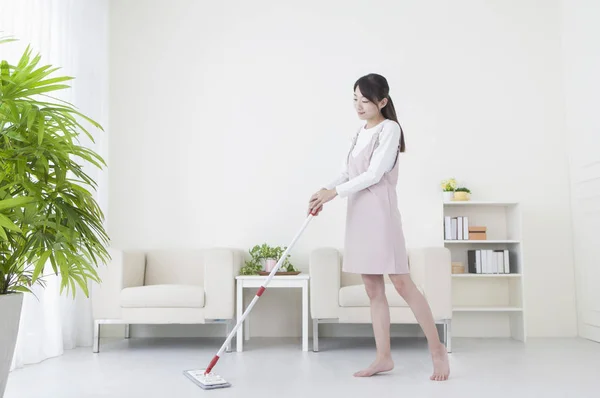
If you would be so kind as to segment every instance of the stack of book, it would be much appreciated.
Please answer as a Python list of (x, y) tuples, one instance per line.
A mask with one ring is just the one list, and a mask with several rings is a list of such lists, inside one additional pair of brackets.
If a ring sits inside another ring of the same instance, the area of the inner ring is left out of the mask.
[(464, 216), (456, 217), (445, 216), (444, 227), (445, 235), (445, 240), (469, 240), (469, 222), (468, 217)]
[(459, 216), (455, 217), (445, 216), (444, 221), (444, 240), (487, 240), (487, 227), (483, 226), (469, 226), (469, 218), (466, 216)]
[(510, 273), (510, 265), (509, 252), (507, 249), (499, 250), (487, 250), (483, 249), (481, 250), (468, 250), (468, 272), (476, 274), (506, 274)]

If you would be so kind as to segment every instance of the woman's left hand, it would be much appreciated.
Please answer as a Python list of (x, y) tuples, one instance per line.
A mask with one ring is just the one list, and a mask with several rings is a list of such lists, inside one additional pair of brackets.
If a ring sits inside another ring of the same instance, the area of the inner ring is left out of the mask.
[(309, 208), (311, 213), (312, 213), (319, 209), (326, 203), (334, 199), (337, 195), (337, 191), (334, 189), (321, 189), (312, 196), (309, 203)]

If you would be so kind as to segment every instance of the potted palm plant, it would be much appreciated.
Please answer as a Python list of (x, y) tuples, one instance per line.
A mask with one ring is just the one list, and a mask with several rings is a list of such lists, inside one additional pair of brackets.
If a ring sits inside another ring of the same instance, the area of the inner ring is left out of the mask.
[[(29, 46), (16, 65), (0, 59), (0, 315), (0, 396), (3, 396), (15, 347), (23, 298), (23, 294), (29, 294), (34, 283), (44, 286), (45, 278), (53, 274), (60, 278), (61, 293), (68, 292), (74, 296), (79, 287), (87, 297), (89, 281), (99, 282), (96, 266), (109, 260), (107, 235), (103, 226), (104, 216), (91, 191), (96, 188), (96, 183), (84, 170), (84, 162), (100, 169), (105, 164), (102, 158), (91, 150), (78, 144), (78, 137), (84, 133), (94, 140), (82, 123), (88, 123), (98, 129), (102, 129), (100, 125), (77, 111), (73, 105), (53, 98), (51, 94), (68, 88), (67, 82), (71, 77), (51, 75), (58, 69), (48, 65), (39, 65), (40, 56), (33, 56)], [(0, 44), (13, 40), (0, 38)]]

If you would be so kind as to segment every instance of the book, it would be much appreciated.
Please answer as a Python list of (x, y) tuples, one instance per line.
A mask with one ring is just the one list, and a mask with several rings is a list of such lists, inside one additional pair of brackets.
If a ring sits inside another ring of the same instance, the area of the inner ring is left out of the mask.
[(444, 216), (444, 240), (469, 240), (470, 233), (469, 228), (469, 220), (467, 216), (458, 216), (454, 217), (448, 216)]
[(477, 262), (478, 264), (477, 257), (476, 259), (477, 254), (476, 250), (468, 250), (467, 255), (467, 269), (468, 273), (476, 274), (480, 272), (477, 271)]
[(457, 238), (457, 218), (455, 217), (454, 216), (451, 220), (451, 227), (452, 233), (451, 238), (452, 240), (456, 240)]
[(506, 274), (510, 273), (510, 268), (509, 251), (506, 249), (500, 250), (479, 249), (475, 250), (467, 250), (467, 272), (473, 274)]
[(445, 216), (444, 227), (444, 239), (447, 240), (452, 240), (452, 232), (451, 217), (449, 216)]

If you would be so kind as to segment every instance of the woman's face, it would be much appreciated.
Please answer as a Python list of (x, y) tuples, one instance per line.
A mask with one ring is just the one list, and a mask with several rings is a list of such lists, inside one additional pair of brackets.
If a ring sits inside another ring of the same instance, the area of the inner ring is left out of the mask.
[(355, 108), (357, 112), (358, 116), (361, 120), (370, 120), (378, 116), (380, 112), (380, 108), (384, 105), (384, 101), (380, 101), (379, 105), (370, 101), (368, 98), (364, 97), (360, 91), (360, 89), (357, 85), (354, 95), (354, 100)]

